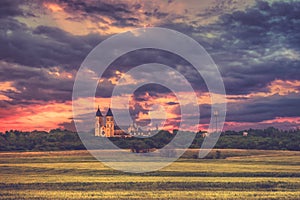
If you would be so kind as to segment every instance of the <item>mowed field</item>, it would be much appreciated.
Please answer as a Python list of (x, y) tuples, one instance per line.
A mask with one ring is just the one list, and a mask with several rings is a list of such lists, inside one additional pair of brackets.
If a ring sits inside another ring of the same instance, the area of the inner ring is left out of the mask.
[(130, 174), (116, 171), (105, 166), (90, 156), (88, 152), (84, 151), (44, 152), (6, 153), (0, 153), (0, 199), (300, 199), (300, 152), (284, 151), (238, 150), (221, 150), (221, 154), (226, 159), (195, 159), (193, 155), (198, 152), (191, 150), (182, 158), (167, 167), (155, 172), (140, 174)]

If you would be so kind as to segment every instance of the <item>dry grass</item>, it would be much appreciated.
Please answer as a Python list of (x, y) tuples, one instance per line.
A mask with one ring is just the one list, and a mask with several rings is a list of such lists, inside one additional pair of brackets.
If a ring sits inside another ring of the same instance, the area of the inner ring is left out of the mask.
[[(0, 153), (0, 199), (142, 199), (248, 199), (300, 199), (300, 152), (285, 151), (229, 150), (220, 150), (222, 155), (227, 155), (227, 159), (199, 159), (183, 158), (160, 171), (142, 174), (129, 174), (112, 170), (96, 160), (85, 151), (41, 152), (9, 153)], [(195, 154), (196, 150), (191, 150), (187, 154)]]

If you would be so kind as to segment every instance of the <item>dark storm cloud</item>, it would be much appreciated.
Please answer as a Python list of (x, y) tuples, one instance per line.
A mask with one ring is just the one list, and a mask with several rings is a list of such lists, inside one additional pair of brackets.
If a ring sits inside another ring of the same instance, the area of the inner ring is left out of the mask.
[(154, 9), (153, 12), (149, 12), (149, 11), (144, 12), (144, 16), (145, 15), (149, 17), (154, 17), (158, 19), (162, 19), (168, 16), (170, 14), (163, 12), (159, 11), (158, 9)]
[[(163, 27), (174, 29), (184, 33), (197, 40), (209, 53), (219, 67), (224, 80), (227, 94), (248, 94), (254, 91), (262, 91), (272, 81), (277, 79), (288, 80), (299, 80), (300, 68), (300, 64), (299, 59), (288, 56), (285, 51), (295, 51), (299, 57), (300, 45), (300, 2), (295, 1), (279, 2), (269, 3), (265, 1), (257, 1), (255, 5), (243, 11), (235, 11), (231, 13), (221, 15), (215, 23), (205, 26), (196, 26), (192, 24), (184, 23), (169, 23), (163, 24)], [(214, 37), (210, 38), (205, 35), (212, 34)], [(224, 4), (231, 4), (229, 2)]]
[[(166, 87), (159, 84), (154, 84), (150, 83), (142, 86), (136, 90), (134, 92), (135, 98), (141, 100), (143, 100), (140, 98), (143, 98), (146, 93), (150, 96), (153, 97), (158, 97), (159, 94), (166, 94), (172, 93), (172, 91)], [(147, 101), (147, 99), (144, 100)]]
[(292, 2), (275, 2), (271, 4), (259, 0), (255, 6), (244, 11), (237, 11), (231, 14), (228, 14), (221, 16), (219, 24), (216, 25), (222, 25), (224, 33), (220, 36), (223, 41), (223, 46), (230, 50), (240, 49), (243, 50), (253, 50), (263, 54), (266, 48), (279, 47), (275, 45), (284, 45), (282, 46), (295, 49), (299, 49), (300, 37), (298, 33), (300, 29), (299, 27), (300, 23), (300, 2), (290, 1)]
[(0, 80), (12, 82), (12, 86), (16, 89), (14, 90), (9, 90), (1, 92), (2, 94), (14, 100), (9, 102), (11, 104), (31, 104), (34, 100), (43, 101), (52, 101), (63, 102), (71, 99), (72, 90), (73, 84), (73, 79), (63, 78), (59, 78), (48, 73), (52, 70), (33, 68), (9, 63), (1, 62), (0, 75)]
[[(206, 86), (201, 76), (193, 67), (193, 66), (183, 58), (171, 52), (155, 49), (144, 49), (140, 50), (136, 50), (121, 56), (117, 59), (110, 65), (108, 70), (103, 74), (103, 77), (108, 78), (112, 76), (115, 76), (114, 71), (118, 70), (124, 73), (133, 68), (140, 65), (148, 63), (159, 63), (173, 68), (176, 70), (188, 80), (196, 91), (207, 91)], [(167, 93), (166, 90), (159, 90), (162, 88), (156, 85), (148, 85), (147, 88), (142, 88), (151, 91), (151, 86), (154, 92), (163, 93)], [(141, 92), (144, 90), (139, 90), (136, 92)], [(170, 79), (173, 77), (169, 77)]]
[(237, 1), (233, 0), (215, 0), (215, 3), (211, 6), (205, 9), (205, 11), (198, 14), (197, 15), (197, 16), (207, 18), (212, 16), (216, 16), (224, 14), (224, 12), (228, 12), (237, 9), (236, 7)]
[(282, 96), (276, 95), (268, 97), (252, 99), (247, 101), (243, 103), (230, 103), (228, 106), (227, 121), (242, 122), (258, 122), (266, 120), (271, 120), (277, 117), (300, 117), (300, 110), (296, 108), (300, 107), (299, 94), (291, 94), (286, 96)]
[(21, 9), (20, 10), (20, 5), (25, 2), (21, 0), (1, 0), (0, 3), (0, 18), (12, 17), (17, 16), (25, 16), (26, 13)]
[[(15, 101), (10, 104), (18, 103), (22, 100), (26, 101), (36, 100), (49, 101), (53, 100), (62, 101), (70, 100), (73, 84), (73, 80), (60, 80), (49, 76), (43, 68), (51, 70), (52, 66), (65, 71), (70, 72), (74, 75), (74, 69), (77, 69), (85, 57), (94, 46), (105, 38), (97, 34), (91, 34), (83, 36), (75, 36), (60, 29), (55, 27), (43, 26), (39, 26), (33, 29), (28, 27), (24, 24), (13, 18), (7, 17), (6, 18), (0, 18), (0, 41), (1, 45), (0, 54), (0, 59), (12, 66), (1, 66), (3, 76), (1, 81), (12, 81), (17, 91), (6, 91), (5, 95)], [(80, 9), (85, 12), (98, 13), (104, 12), (112, 15), (120, 21), (122, 18), (112, 12), (123, 13), (131, 13), (127, 9), (125, 4), (111, 5), (104, 3), (98, 3), (97, 6), (90, 6), (84, 3), (70, 4), (70, 2), (67, 4), (73, 9)], [(109, 97), (114, 85), (110, 82), (106, 80), (102, 84), (99, 92), (97, 92), (97, 96), (105, 97)], [(21, 3), (16, 1), (3, 2), (3, 6), (14, 8), (14, 12), (8, 10), (11, 15), (16, 16), (22, 14), (18, 7)], [(106, 74), (107, 79), (115, 74), (109, 69)], [(125, 21), (136, 21), (137, 19), (130, 17)], [(132, 7), (138, 9), (138, 4)], [(129, 65), (135, 64), (132, 62), (128, 62)]]
[(137, 25), (139, 21), (137, 18), (131, 17), (126, 18), (122, 17), (121, 17), (118, 19), (113, 23), (111, 24), (114, 26), (123, 27), (132, 26), (132, 27)]
[[(118, 2), (111, 3), (104, 1), (89, 1), (67, 0), (69, 1), (63, 0), (59, 1), (55, 1), (65, 6), (64, 7), (66, 12), (72, 14), (76, 13), (77, 21), (79, 17), (81, 20), (89, 17), (91, 20), (99, 22), (100, 20), (104, 24), (122, 27), (131, 26), (136, 26), (139, 20), (133, 16), (136, 16), (136, 10), (142, 6), (139, 4), (132, 4), (116, 3)], [(108, 17), (113, 22), (111, 23), (103, 18)], [(71, 21), (74, 18), (70, 18)]]
[(107, 79), (102, 79), (102, 82), (98, 84), (98, 85), (95, 96), (96, 97), (110, 98), (112, 95), (113, 90), (115, 86), (112, 82)]
[(4, 20), (0, 20), (0, 40), (1, 44), (0, 55), (0, 59), (10, 62), (18, 63), (19, 64), (38, 68), (42, 67), (63, 66), (74, 69), (77, 69), (85, 57), (94, 46), (104, 39), (98, 35), (74, 36), (58, 28), (44, 26), (40, 26), (33, 30), (32, 30), (25, 25), (13, 19), (8, 19)]
[(96, 34), (91, 34), (84, 36), (74, 36), (56, 27), (39, 26), (34, 29), (28, 27), (15, 19), (10, 18), (0, 19), (0, 39), (1, 47), (0, 51), (1, 67), (1, 81), (12, 81), (16, 91), (5, 91), (5, 96), (14, 100), (9, 102), (11, 104), (22, 104), (26, 101), (30, 102), (35, 100), (42, 101), (56, 101), (63, 102), (71, 99), (73, 84), (73, 79), (68, 78), (56, 77), (52, 74), (59, 73), (68, 73), (74, 77), (76, 71), (88, 52), (104, 38)]
[[(272, 120), (276, 120), (277, 117), (288, 117), (286, 118), (299, 117), (300, 115), (300, 110), (296, 108), (300, 107), (299, 95), (296, 93), (292, 93), (285, 96), (276, 95), (265, 97), (255, 98), (237, 102), (232, 102), (227, 104), (226, 122), (252, 123), (258, 123), (263, 121)], [(200, 124), (206, 124), (210, 122), (211, 114), (211, 105), (207, 104), (200, 104)], [(195, 116), (190, 116), (191, 119)]]
[(188, 64), (187, 62), (176, 55), (173, 54), (173, 53), (156, 49), (141, 49), (143, 50), (138, 50), (130, 52), (124, 55), (119, 57), (115, 62), (110, 65), (119, 67), (124, 66), (136, 66), (147, 63), (152, 63), (157, 62), (162, 64), (169, 65), (173, 67), (177, 64)]
[[(162, 103), (155, 100), (162, 98), (168, 98), (173, 99), (177, 97), (167, 88), (163, 86), (156, 84), (149, 84), (144, 86), (137, 89), (132, 96), (132, 98), (130, 102), (130, 114), (132, 117), (136, 117), (140, 113), (145, 114), (149, 114), (150, 111), (154, 109), (155, 111), (155, 105), (161, 105), (170, 110), (172, 114), (180, 115), (181, 112), (179, 102), (175, 102), (171, 101), (170, 102)], [(149, 119), (145, 121), (149, 122)]]
[[(227, 107), (226, 122), (256, 123), (268, 120), (273, 120), (277, 117), (300, 117), (300, 109), (294, 109), (300, 107), (299, 94), (293, 93), (285, 96), (275, 95), (267, 97), (248, 99), (244, 101), (228, 103)], [(201, 123), (209, 123), (211, 115), (211, 106), (207, 104), (202, 104), (204, 105), (200, 105), (200, 111), (201, 117), (200, 119)]]
[(74, 11), (82, 11), (86, 13), (92, 14), (95, 13), (100, 14), (107, 13), (112, 15), (119, 12), (126, 13), (131, 13), (129, 9), (129, 5), (125, 4), (119, 3), (110, 4), (104, 1), (92, 1), (86, 2), (88, 1), (72, 0), (60, 0), (57, 2), (63, 3), (68, 6), (66, 8), (71, 10)]
[(40, 69), (33, 68), (29, 67), (21, 66), (17, 64), (2, 62), (0, 60), (0, 77), (1, 81), (5, 82), (7, 81), (22, 80), (27, 80), (33, 77), (41, 75), (40, 74)]
[[(100, 0), (94, 1), (68, 0), (61, 0), (57, 1), (53, 1), (59, 3), (64, 6), (66, 12), (70, 13), (71, 15), (75, 13), (77, 17), (68, 19), (72, 20), (85, 19), (88, 17), (93, 21), (97, 22), (101, 21), (104, 24), (108, 26), (127, 27), (138, 27), (142, 25), (139, 23), (145, 23), (140, 18), (155, 18), (161, 20), (169, 16), (170, 13), (163, 12), (159, 7), (155, 6), (146, 6), (146, 3), (144, 4), (129, 2), (125, 4), (117, 1), (112, 2), (104, 1), (105, 0), (99, 1)], [(106, 21), (105, 17), (110, 19), (112, 22)], [(145, 12), (139, 12), (139, 10), (143, 10)], [(172, 16), (178, 18), (182, 16)], [(104, 27), (100, 27), (103, 29)]]
[(295, 61), (288, 59), (281, 59), (277, 61), (273, 60), (269, 60), (259, 64), (252, 64), (250, 68), (246, 67), (242, 67), (239, 69), (231, 69), (233, 70), (223, 72), (226, 89), (227, 94), (248, 94), (252, 92), (259, 91), (266, 91), (266, 86), (276, 79), (285, 80), (300, 80), (298, 75), (300, 72), (300, 61)]
[(221, 16), (220, 21), (213, 28), (217, 30), (222, 30), (221, 35), (217, 42), (219, 49), (212, 49), (212, 55), (215, 60), (221, 67), (221, 71), (225, 81), (225, 85), (229, 94), (245, 94), (260, 90), (272, 81), (276, 79), (289, 80), (299, 80), (299, 76), (295, 75), (300, 73), (300, 64), (299, 59), (294, 59), (285, 55), (285, 50), (292, 50), (299, 53), (300, 48), (300, 37), (299, 33), (300, 29), (300, 2), (290, 1), (292, 2), (275, 2), (272, 4), (259, 0), (255, 6), (244, 11), (239, 11)]

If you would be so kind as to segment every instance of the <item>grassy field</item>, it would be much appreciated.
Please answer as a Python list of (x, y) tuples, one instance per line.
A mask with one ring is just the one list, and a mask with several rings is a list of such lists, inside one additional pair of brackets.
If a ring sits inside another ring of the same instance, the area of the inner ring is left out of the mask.
[[(85, 151), (47, 152), (5, 153), (0, 153), (0, 199), (117, 199), (232, 199), (300, 199), (300, 152), (284, 151), (238, 150), (227, 150), (221, 149), (221, 154), (224, 159), (193, 159), (193, 155), (198, 152), (191, 150), (175, 163), (159, 171), (141, 174), (127, 174), (110, 169), (94, 159)], [(215, 149), (210, 158), (216, 153)]]

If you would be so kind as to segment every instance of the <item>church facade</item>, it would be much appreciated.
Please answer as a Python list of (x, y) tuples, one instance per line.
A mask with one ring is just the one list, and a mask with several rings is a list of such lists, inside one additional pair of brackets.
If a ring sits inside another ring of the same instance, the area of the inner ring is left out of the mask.
[[(147, 137), (151, 136), (152, 132), (151, 130), (145, 131), (144, 131), (135, 123), (132, 124), (128, 126), (124, 127), (124, 130), (127, 130), (127, 133), (123, 131), (120, 127), (115, 124), (114, 117), (110, 108), (108, 110), (105, 116), (103, 116), (101, 112), (99, 106), (98, 109), (96, 113), (95, 122), (95, 136), (102, 137), (130, 137), (134, 136)], [(157, 133), (158, 127), (154, 132), (156, 131)]]
[(98, 109), (96, 113), (95, 126), (95, 136), (106, 137), (128, 137), (130, 136), (123, 131), (119, 127), (115, 125), (114, 118), (111, 109), (109, 108), (105, 116), (103, 116), (101, 112), (99, 106)]

